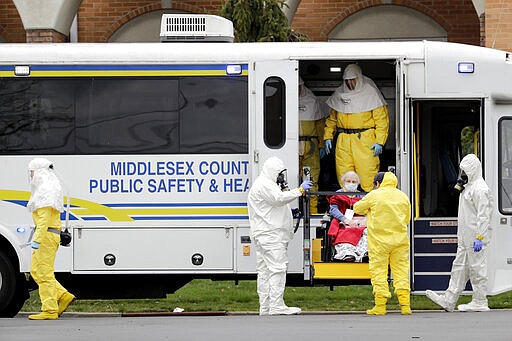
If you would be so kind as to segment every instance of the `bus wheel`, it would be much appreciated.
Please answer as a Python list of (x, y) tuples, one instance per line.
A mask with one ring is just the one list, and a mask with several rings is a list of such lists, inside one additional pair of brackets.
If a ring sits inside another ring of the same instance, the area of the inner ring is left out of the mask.
[(28, 296), (25, 283), (23, 281), (23, 276), (15, 270), (11, 261), (1, 250), (0, 252), (0, 317), (14, 317), (22, 308), (25, 300)]

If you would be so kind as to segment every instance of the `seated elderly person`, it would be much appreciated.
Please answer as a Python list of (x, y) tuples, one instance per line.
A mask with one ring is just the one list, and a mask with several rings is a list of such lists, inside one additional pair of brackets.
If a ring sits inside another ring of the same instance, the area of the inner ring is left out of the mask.
[(354, 215), (353, 208), (354, 203), (360, 200), (365, 195), (358, 190), (360, 182), (359, 176), (354, 171), (347, 171), (341, 178), (342, 188), (336, 192), (344, 193), (328, 196), (327, 199), (330, 204), (330, 213), (333, 218), (331, 222), (328, 234), (331, 238), (331, 244), (334, 245), (335, 251), (334, 259), (344, 262), (368, 262), (368, 246), (366, 232), (366, 218), (363, 216)]

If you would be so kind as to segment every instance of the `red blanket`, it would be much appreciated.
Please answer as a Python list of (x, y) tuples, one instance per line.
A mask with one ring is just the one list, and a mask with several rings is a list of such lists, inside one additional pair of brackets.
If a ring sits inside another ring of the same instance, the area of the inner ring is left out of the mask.
[[(342, 243), (349, 243), (355, 246), (359, 241), (366, 227), (367, 226), (355, 227), (346, 227), (337, 220), (334, 217), (331, 221), (329, 230), (328, 235), (332, 237), (331, 242), (334, 245)], [(345, 212), (347, 208), (352, 208), (355, 202), (359, 201), (361, 198), (354, 197), (350, 197), (344, 194), (339, 194), (341, 195), (328, 196), (327, 199), (330, 204), (334, 204), (338, 206), (340, 212)]]

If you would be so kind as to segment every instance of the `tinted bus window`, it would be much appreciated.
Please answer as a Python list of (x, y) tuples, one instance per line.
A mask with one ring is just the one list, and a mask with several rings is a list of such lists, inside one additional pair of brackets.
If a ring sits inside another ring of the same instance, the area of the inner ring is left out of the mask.
[(499, 170), (499, 209), (504, 214), (512, 214), (512, 118), (505, 118), (500, 120), (499, 125), (499, 156), (498, 165), (500, 165)]
[(286, 115), (285, 114), (285, 83), (281, 78), (275, 77), (269, 77), (264, 84), (264, 94), (265, 98), (264, 109), (264, 143), (270, 148), (279, 148), (283, 146), (285, 142), (285, 126), (286, 122), (285, 119)]
[(231, 154), (248, 152), (248, 102), (246, 77), (197, 77), (123, 77), (37, 78), (31, 79), (5, 78), (0, 81), (0, 154), (196, 154), (200, 153)]

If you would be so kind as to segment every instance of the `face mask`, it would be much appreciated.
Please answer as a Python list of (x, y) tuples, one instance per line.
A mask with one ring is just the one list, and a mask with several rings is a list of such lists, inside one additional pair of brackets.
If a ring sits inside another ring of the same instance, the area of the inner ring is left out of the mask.
[(468, 177), (466, 173), (462, 170), (461, 170), (458, 177), (457, 182), (454, 186), (454, 189), (458, 191), (458, 192), (462, 192), (464, 189), (468, 181)]
[(348, 183), (344, 184), (344, 187), (347, 192), (356, 192), (357, 190), (358, 184), (351, 183)]
[(286, 169), (285, 169), (278, 174), (276, 181), (276, 183), (280, 186), (281, 190), (285, 190), (289, 189), (288, 187), (287, 178)]

